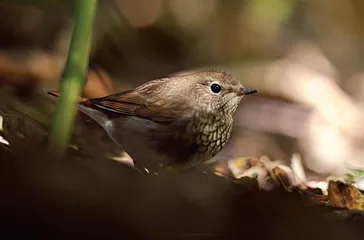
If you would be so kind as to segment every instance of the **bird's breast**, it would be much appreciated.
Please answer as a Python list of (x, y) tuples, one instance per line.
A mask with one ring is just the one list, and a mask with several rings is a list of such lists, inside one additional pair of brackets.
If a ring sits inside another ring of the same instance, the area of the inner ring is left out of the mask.
[(220, 152), (225, 145), (231, 134), (233, 121), (232, 118), (227, 117), (211, 116), (207, 116), (197, 119), (192, 124), (192, 129), (196, 134), (196, 143), (198, 146), (198, 150), (199, 154), (204, 156), (205, 160), (207, 160), (215, 156), (219, 152)]

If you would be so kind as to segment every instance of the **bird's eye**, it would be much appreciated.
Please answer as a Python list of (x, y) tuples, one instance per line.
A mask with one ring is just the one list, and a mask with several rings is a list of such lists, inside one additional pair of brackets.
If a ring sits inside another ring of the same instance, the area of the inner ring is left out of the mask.
[(219, 84), (215, 83), (214, 83), (212, 84), (211, 84), (210, 88), (213, 93), (219, 93), (221, 90), (221, 86)]

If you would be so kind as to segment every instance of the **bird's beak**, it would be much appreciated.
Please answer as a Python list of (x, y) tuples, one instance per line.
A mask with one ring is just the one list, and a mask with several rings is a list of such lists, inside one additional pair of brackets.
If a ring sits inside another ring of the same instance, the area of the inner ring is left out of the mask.
[(251, 89), (243, 87), (243, 88), (240, 89), (238, 95), (248, 95), (253, 94), (258, 92), (257, 90), (253, 89)]

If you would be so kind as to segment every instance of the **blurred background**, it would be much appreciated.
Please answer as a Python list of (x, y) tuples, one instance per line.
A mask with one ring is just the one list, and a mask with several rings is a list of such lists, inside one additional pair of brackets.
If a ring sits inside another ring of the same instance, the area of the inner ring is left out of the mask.
[[(364, 90), (364, 27), (364, 2), (359, 0), (218, 0), (100, 0), (94, 25), (93, 40), (87, 85), (83, 93), (83, 97), (97, 97), (133, 88), (149, 80), (203, 69), (218, 68), (231, 72), (247, 87), (258, 89), (260, 94), (244, 98), (239, 108), (232, 137), (227, 146), (215, 159), (219, 162), (217, 168), (223, 174), (230, 170), (236, 177), (242, 176), (237, 158), (246, 157), (259, 159), (263, 156), (271, 161), (289, 166), (298, 159), (302, 163), (306, 180), (325, 179), (329, 176), (343, 176), (350, 169), (364, 168), (364, 117), (363, 112)], [(67, 55), (72, 30), (73, 0), (7, 0), (0, 3), (0, 108), (4, 123), (3, 129), (4, 140), (13, 147), (36, 145), (44, 140), (54, 103), (53, 99), (46, 96), (41, 89), (57, 89)], [(102, 132), (90, 138), (90, 129), (78, 121), (75, 132), (79, 136), (75, 138), (76, 145), (88, 145), (88, 151), (100, 152), (101, 145), (106, 145), (102, 155), (120, 156), (122, 151), (111, 144)], [(24, 114), (33, 121), (22, 121)]]

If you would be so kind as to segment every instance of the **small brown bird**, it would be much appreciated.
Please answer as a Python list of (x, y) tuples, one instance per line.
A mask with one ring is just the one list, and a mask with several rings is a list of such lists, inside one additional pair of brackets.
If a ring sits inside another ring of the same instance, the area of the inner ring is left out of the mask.
[(178, 167), (189, 167), (207, 160), (213, 157), (223, 148), (230, 136), (232, 128), (234, 116), (239, 103), (243, 96), (256, 93), (257, 90), (245, 88), (229, 73), (218, 70), (209, 70), (181, 76), (159, 79), (148, 82), (132, 90), (119, 93), (100, 98), (89, 99), (79, 103), (79, 109), (100, 124), (114, 141), (122, 146), (132, 158), (136, 167), (142, 171), (153, 172), (158, 172), (167, 166)]

